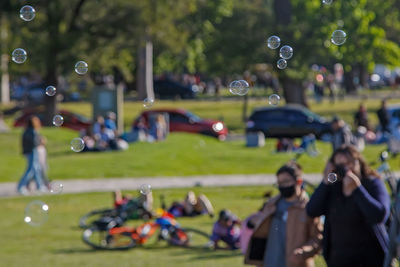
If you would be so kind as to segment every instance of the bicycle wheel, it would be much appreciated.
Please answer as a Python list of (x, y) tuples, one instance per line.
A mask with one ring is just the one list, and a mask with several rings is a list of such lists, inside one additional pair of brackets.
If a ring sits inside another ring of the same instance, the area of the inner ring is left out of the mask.
[(102, 217), (109, 216), (107, 217), (112, 217), (117, 215), (117, 213), (115, 209), (104, 209), (100, 210), (95, 210), (88, 213), (81, 217), (79, 221), (79, 227), (85, 229), (91, 227), (93, 223)]
[(171, 237), (170, 242), (170, 243), (187, 248), (206, 248), (208, 243), (210, 239), (210, 235), (202, 231), (195, 229), (191, 228), (179, 229), (179, 227)]
[(111, 234), (109, 231), (105, 231), (99, 230), (96, 226), (91, 228), (85, 229), (82, 236), (84, 243), (96, 249), (109, 250), (123, 250), (132, 248), (136, 246), (136, 241), (132, 237), (130, 232), (123, 232)]

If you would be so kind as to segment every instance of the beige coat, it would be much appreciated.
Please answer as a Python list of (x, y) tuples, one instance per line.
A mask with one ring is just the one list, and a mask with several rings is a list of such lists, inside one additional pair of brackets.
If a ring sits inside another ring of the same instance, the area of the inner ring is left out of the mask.
[[(320, 251), (322, 239), (322, 226), (318, 218), (311, 218), (307, 216), (305, 207), (309, 199), (304, 191), (297, 201), (288, 210), (288, 215), (286, 225), (286, 267), (314, 267), (314, 261), (313, 256), (317, 254)], [(277, 203), (280, 198), (279, 194), (278, 196), (271, 199), (265, 206), (260, 214), (252, 219), (251, 221), (255, 226), (253, 234), (251, 237), (245, 257), (245, 263), (250, 265), (263, 266), (264, 253), (271, 221), (275, 212)], [(300, 263), (295, 263), (290, 261), (290, 258), (296, 248), (303, 248), (304, 254), (297, 257), (301, 257)]]

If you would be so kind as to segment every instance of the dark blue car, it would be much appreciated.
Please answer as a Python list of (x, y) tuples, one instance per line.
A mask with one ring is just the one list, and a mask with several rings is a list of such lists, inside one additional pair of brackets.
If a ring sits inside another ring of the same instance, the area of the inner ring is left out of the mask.
[(324, 136), (331, 133), (331, 128), (330, 123), (323, 118), (304, 107), (297, 105), (289, 105), (281, 107), (275, 107), (261, 108), (254, 110), (254, 111), (247, 122), (246, 132), (255, 132), (259, 131), (263, 132), (266, 137), (283, 138), (283, 137), (292, 138), (299, 138), (312, 133), (319, 139)]
[(156, 97), (162, 99), (191, 99), (195, 98), (196, 94), (195, 90), (190, 86), (186, 86), (177, 82), (171, 80), (165, 79), (161, 79), (163, 80), (158, 80), (154, 81), (154, 92)]

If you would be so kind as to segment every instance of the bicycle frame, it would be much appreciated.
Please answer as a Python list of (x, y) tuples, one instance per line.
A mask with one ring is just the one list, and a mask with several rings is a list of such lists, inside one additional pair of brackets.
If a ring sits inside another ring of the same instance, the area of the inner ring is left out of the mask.
[(144, 244), (151, 237), (152, 237), (159, 228), (163, 229), (167, 229), (172, 226), (176, 227), (178, 224), (171, 214), (164, 212), (162, 216), (158, 218), (153, 222), (145, 223), (135, 228), (135, 227), (124, 226), (120, 227), (115, 227), (108, 230), (110, 235), (118, 235), (126, 233), (130, 234), (133, 240), (135, 240), (137, 244)]

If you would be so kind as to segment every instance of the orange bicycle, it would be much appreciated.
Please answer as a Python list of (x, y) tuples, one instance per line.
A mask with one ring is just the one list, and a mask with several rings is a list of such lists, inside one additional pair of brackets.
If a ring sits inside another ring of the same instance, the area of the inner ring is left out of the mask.
[(122, 226), (118, 227), (113, 218), (104, 217), (93, 223), (93, 226), (83, 231), (83, 241), (88, 245), (96, 249), (111, 250), (118, 250), (129, 249), (139, 245), (144, 245), (159, 229), (158, 240), (163, 240), (168, 242), (168, 244), (176, 246), (191, 248), (205, 247), (210, 238), (208, 234), (198, 230), (189, 228), (184, 229), (177, 223), (173, 215), (167, 212), (163, 211), (161, 216), (151, 222), (147, 222), (137, 227)]

